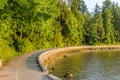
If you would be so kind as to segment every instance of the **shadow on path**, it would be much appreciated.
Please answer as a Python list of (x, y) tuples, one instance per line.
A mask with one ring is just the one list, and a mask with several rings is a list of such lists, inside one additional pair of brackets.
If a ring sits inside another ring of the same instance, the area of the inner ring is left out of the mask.
[(28, 57), (27, 61), (26, 59), (26, 64), (29, 69), (39, 72), (39, 71), (43, 71), (42, 70), (39, 65), (37, 59), (40, 54), (47, 51), (48, 50), (42, 50), (44, 51), (40, 51), (33, 53), (34, 54), (30, 55), (30, 57)]

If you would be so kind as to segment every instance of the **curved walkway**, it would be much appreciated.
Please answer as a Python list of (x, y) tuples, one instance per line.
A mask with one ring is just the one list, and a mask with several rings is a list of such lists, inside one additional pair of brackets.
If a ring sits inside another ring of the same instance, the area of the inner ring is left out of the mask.
[[(0, 70), (0, 80), (50, 80), (44, 72), (42, 72), (42, 70), (39, 65), (37, 61), (38, 60), (38, 56), (42, 53), (44, 52), (49, 53), (49, 52), (50, 51), (46, 52), (48, 50), (40, 50), (42, 51), (30, 52), (32, 53), (22, 55), (17, 57), (12, 60)], [(102, 47), (104, 46), (96, 46), (98, 47), (94, 46), (87, 46), (89, 47), (85, 46), (81, 46), (83, 47), (73, 47), (73, 49), (78, 49), (82, 48), (81, 49), (83, 48), (83, 50), (86, 49), (92, 50), (93, 49), (120, 49), (120, 46), (109, 46), (111, 47), (107, 46)], [(64, 49), (67, 50), (65, 49), (70, 50), (72, 49), (69, 47), (67, 48)], [(57, 48), (56, 52), (58, 50)]]
[(12, 60), (0, 70), (0, 80), (50, 80), (42, 71), (39, 66), (37, 62), (37, 59), (38, 55), (46, 51), (44, 50), (40, 51), (38, 51), (27, 54), (22, 55), (17, 57)]

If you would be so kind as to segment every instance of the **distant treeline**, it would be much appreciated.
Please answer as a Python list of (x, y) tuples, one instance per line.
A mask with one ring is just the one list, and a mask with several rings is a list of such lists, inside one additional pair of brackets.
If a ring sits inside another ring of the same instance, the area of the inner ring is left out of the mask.
[(120, 8), (118, 4), (119, 3), (112, 2), (109, 0), (104, 1), (102, 7), (100, 7), (96, 4), (94, 11), (92, 14), (87, 10), (87, 6), (83, 0), (0, 0), (0, 58), (2, 58), (4, 62), (9, 59), (17, 55), (19, 55), (20, 54), (15, 52), (27, 52), (32, 50), (39, 49), (55, 47), (73, 46), (88, 45), (112, 45), (119, 44), (120, 42)]

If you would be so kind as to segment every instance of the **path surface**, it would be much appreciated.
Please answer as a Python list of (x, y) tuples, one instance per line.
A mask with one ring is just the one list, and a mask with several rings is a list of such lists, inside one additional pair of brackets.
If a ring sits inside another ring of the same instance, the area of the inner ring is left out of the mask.
[(0, 80), (50, 80), (42, 71), (39, 66), (37, 62), (37, 56), (43, 52), (45, 52), (45, 50), (41, 50), (43, 51), (37, 51), (29, 54), (25, 54), (21, 56), (17, 57), (12, 60), (5, 66), (0, 70)]

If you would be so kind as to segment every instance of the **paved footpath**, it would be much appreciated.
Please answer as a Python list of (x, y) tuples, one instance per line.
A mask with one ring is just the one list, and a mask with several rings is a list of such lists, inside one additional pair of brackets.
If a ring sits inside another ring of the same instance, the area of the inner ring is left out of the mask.
[(0, 80), (50, 80), (42, 71), (39, 66), (37, 62), (37, 56), (43, 52), (45, 51), (43, 49), (42, 51), (38, 51), (31, 53), (22, 55), (17, 57), (12, 60), (0, 70)]

